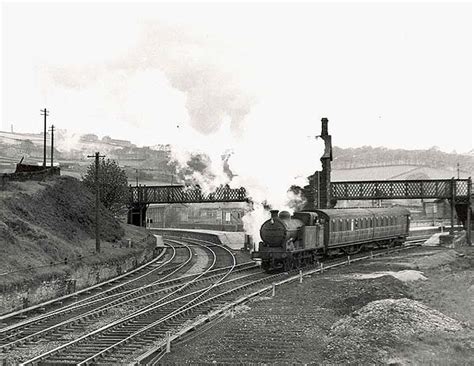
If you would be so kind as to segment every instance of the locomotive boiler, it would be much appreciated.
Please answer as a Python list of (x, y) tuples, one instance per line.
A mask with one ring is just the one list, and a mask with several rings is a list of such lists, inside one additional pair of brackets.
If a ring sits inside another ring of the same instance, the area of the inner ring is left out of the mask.
[(408, 235), (410, 215), (408, 210), (401, 208), (357, 208), (353, 209), (325, 209), (309, 211), (295, 212), (292, 216), (286, 211), (271, 210), (271, 218), (262, 224), (260, 231), (261, 240), (258, 250), (252, 253), (252, 258), (259, 259), (264, 270), (282, 269), (286, 271), (317, 262), (318, 257), (335, 255), (344, 253), (353, 254), (364, 248), (374, 248), (382, 246), (393, 246), (402, 244)]

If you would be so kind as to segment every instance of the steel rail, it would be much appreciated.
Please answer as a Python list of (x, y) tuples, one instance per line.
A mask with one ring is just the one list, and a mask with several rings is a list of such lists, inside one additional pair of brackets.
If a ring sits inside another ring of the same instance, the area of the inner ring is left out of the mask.
[[(172, 318), (176, 315), (194, 308), (194, 306), (202, 302), (196, 304), (196, 301), (203, 297), (208, 292), (217, 286), (216, 282), (206, 289), (197, 291), (201, 293), (197, 297), (166, 315), (166, 316), (145, 327), (126, 338), (106, 348), (85, 360), (82, 362), (88, 362), (105, 353), (147, 330), (155, 325)], [(102, 328), (75, 341), (69, 343), (47, 353), (52, 353), (83, 339), (105, 329)], [(122, 323), (130, 319), (129, 316), (115, 323)], [(224, 278), (228, 276), (230, 272), (229, 271), (219, 282), (223, 282)], [(275, 276), (279, 277), (283, 274), (276, 275), (265, 278), (267, 280)], [(138, 313), (132, 316), (143, 315), (143, 310)], [(39, 356), (38, 360), (48, 355), (44, 354)], [(333, 267), (333, 264), (325, 267), (328, 269)], [(352, 261), (356, 261), (361, 259), (353, 258)], [(146, 311), (153, 310), (150, 306)], [(33, 362), (36, 360), (33, 359), (26, 362)], [(160, 306), (167, 305), (167, 303), (159, 305)], [(247, 287), (254, 283), (247, 285), (243, 285)], [(113, 322), (110, 326), (116, 325)], [(306, 275), (311, 272), (305, 272)], [(205, 304), (208, 300), (204, 300)], [(385, 252), (381, 253), (385, 255)], [(106, 328), (110, 328), (108, 325)], [(260, 282), (257, 281), (253, 283)], [(190, 295), (185, 295), (186, 297)]]
[[(135, 317), (142, 315), (150, 310), (153, 306), (157, 307), (157, 303), (161, 303), (167, 298), (174, 294), (179, 292), (202, 277), (210, 271), (211, 271), (216, 262), (217, 258), (214, 251), (207, 246), (202, 244), (197, 244), (206, 248), (212, 253), (213, 257), (212, 262), (208, 268), (203, 272), (196, 277), (192, 278), (189, 282), (181, 286), (176, 290), (166, 296), (143, 308), (138, 311), (105, 326), (95, 331), (85, 335), (72, 342), (69, 342), (50, 351), (36, 357), (26, 362), (35, 362), (36, 358), (40, 359), (56, 352), (96, 333), (102, 332), (109, 328), (122, 323)], [(233, 270), (235, 266), (235, 257), (229, 250), (229, 254), (233, 256), (234, 265), (229, 268), (229, 272)], [(174, 240), (168, 239), (171, 242), (181, 244), (183, 243)], [(158, 307), (164, 305), (165, 304), (158, 305)], [(171, 301), (171, 302), (176, 301), (176, 299)]]
[[(143, 365), (141, 364), (153, 365), (162, 359), (166, 352), (167, 345), (181, 338), (190, 331), (194, 331), (199, 327), (209, 323), (211, 320), (214, 321), (223, 316), (227, 316), (227, 312), (235, 307), (248, 301), (252, 298), (263, 294), (267, 292), (273, 291), (274, 287), (299, 280), (302, 276), (298, 274), (281, 281), (272, 284), (247, 295), (243, 296), (238, 299), (227, 304), (219, 309), (212, 311), (206, 316), (201, 318), (181, 329), (173, 335), (159, 343), (159, 344), (143, 354), (136, 359), (133, 365)], [(302, 277), (318, 273), (344, 265), (350, 265), (351, 262), (355, 262), (389, 254), (391, 253), (414, 248), (416, 245), (409, 244), (398, 248), (381, 249), (378, 253), (372, 253), (367, 256), (361, 256), (348, 260), (341, 260), (336, 263), (324, 266), (324, 268), (319, 268), (303, 271)], [(422, 239), (416, 239), (417, 243)], [(245, 287), (246, 285), (241, 286)]]
[[(71, 307), (65, 309), (61, 308), (54, 312), (43, 315), (41, 319), (33, 319), (37, 321), (41, 320), (62, 314), (66, 314), (83, 307), (90, 306), (98, 302), (102, 302), (119, 296), (113, 301), (81, 314), (36, 332), (8, 343), (0, 345), (0, 349), (9, 349), (17, 344), (22, 344), (29, 339), (34, 339), (41, 335), (45, 334), (69, 324), (88, 317), (92, 316), (97, 313), (101, 314), (119, 304), (123, 299), (141, 291), (142, 289), (151, 285), (155, 285), (171, 276), (189, 263), (192, 259), (192, 253), (191, 248), (187, 247), (189, 255), (187, 260), (181, 264), (170, 273), (166, 275), (162, 278), (153, 282), (152, 284), (142, 286), (136, 289), (128, 290), (123, 293), (115, 294), (95, 299), (88, 303), (82, 303), (77, 306)], [(177, 251), (173, 250), (173, 256), (168, 261), (163, 263), (158, 269), (160, 269), (171, 262), (175, 257)], [(10, 336), (0, 339), (0, 341), (12, 337), (12, 334)], [(29, 325), (34, 322), (32, 321), (24, 325)], [(16, 327), (16, 329), (21, 327)]]
[[(163, 250), (159, 255), (150, 261), (130, 271), (118, 276), (80, 290), (73, 293), (49, 300), (35, 305), (28, 308), (16, 311), (11, 313), (5, 314), (0, 316), (0, 322), (19, 316), (23, 314), (35, 311), (43, 308), (46, 306), (55, 304), (71, 298), (77, 297), (78, 295), (90, 292), (96, 289), (99, 289), (104, 286), (116, 282), (121, 279), (129, 276), (141, 271), (147, 267), (154, 264), (164, 256), (167, 250)], [(91, 296), (76, 302), (74, 304), (91, 298), (97, 294)], [(71, 305), (66, 305), (64, 308)]]
[[(109, 289), (81, 300), (52, 311), (18, 322), (4, 328), (0, 329), (0, 335), (5, 332), (25, 326), (34, 322), (54, 316), (65, 312), (72, 311), (77, 308), (91, 304), (95, 302), (107, 300), (108, 298), (120, 296), (122, 293), (114, 294), (107, 297), (99, 297), (111, 291), (116, 290), (122, 286), (133, 281), (132, 280)], [(173, 247), (172, 248), (173, 250), (171, 258), (151, 271), (155, 271), (162, 268), (165, 265), (171, 262), (174, 258), (176, 253)], [(105, 284), (115, 282), (120, 278), (115, 278), (110, 280)], [(156, 258), (157, 259), (161, 259), (161, 256)], [(102, 282), (101, 287), (105, 285)], [(56, 299), (54, 301), (56, 302), (60, 299)], [(141, 268), (137, 268), (138, 271)], [(129, 292), (134, 290), (128, 290)], [(88, 291), (86, 289), (82, 290)]]

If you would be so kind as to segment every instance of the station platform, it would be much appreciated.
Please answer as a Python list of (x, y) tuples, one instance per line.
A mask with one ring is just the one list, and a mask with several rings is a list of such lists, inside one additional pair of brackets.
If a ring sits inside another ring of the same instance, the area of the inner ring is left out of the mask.
[(153, 233), (158, 235), (163, 234), (161, 235), (169, 234), (167, 235), (184, 236), (193, 237), (197, 239), (208, 240), (215, 243), (224, 245), (234, 250), (241, 250), (244, 248), (245, 238), (245, 232), (229, 232), (209, 230), (193, 229), (165, 228), (149, 228)]
[[(430, 235), (438, 233), (449, 232), (450, 228), (449, 224), (444, 226), (411, 226), (410, 229), (410, 235), (413, 236)], [(454, 225), (454, 231), (458, 231), (463, 230), (463, 229), (462, 225)]]

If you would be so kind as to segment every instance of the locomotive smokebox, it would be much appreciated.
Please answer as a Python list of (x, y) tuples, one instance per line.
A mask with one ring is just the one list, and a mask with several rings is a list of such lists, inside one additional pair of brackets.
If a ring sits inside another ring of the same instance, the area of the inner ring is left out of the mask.
[(279, 210), (270, 210), (272, 220), (273, 219), (279, 218), (278, 217)]

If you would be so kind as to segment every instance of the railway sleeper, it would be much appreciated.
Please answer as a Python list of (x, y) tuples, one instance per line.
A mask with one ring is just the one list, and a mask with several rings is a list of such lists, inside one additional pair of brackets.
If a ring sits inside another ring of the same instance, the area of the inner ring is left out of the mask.
[(78, 362), (70, 361), (70, 362), (63, 360), (48, 360), (50, 359), (43, 361), (42, 360), (40, 364), (43, 366), (54, 365), (76, 365), (77, 363)]
[(76, 364), (82, 360), (83, 358), (83, 356), (79, 355), (74, 356), (72, 355), (67, 355), (63, 356), (59, 356), (47, 359), (46, 362), (52, 362), (57, 363), (62, 362), (67, 363), (72, 362)]

